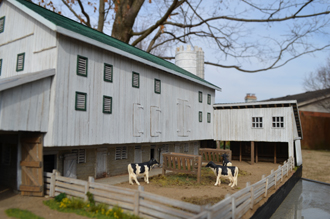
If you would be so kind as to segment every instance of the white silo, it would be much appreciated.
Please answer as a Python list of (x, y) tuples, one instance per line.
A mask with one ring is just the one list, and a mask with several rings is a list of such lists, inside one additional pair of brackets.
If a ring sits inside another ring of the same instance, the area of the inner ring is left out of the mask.
[(177, 47), (175, 57), (175, 64), (180, 67), (204, 79), (204, 53), (202, 49), (196, 46), (192, 49), (190, 45), (187, 45), (187, 49), (185, 50), (184, 51), (184, 46)]

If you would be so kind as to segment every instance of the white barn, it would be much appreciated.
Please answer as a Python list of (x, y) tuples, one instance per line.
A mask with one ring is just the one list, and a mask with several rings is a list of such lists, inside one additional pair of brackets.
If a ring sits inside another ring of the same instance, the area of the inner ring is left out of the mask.
[(65, 176), (75, 177), (85, 179), (89, 176), (100, 177), (116, 175), (127, 172), (127, 163), (144, 161), (153, 157), (160, 160), (163, 151), (173, 151), (197, 154), (201, 139), (213, 139), (213, 107), (215, 92), (220, 88), (189, 72), (175, 65), (83, 25), (24, 0), (3, 0), (0, 4), (0, 143), (1, 149), (0, 184), (11, 186), (20, 190), (23, 194), (38, 195), (42, 194), (42, 172), (57, 169)]
[(298, 154), (299, 159), (298, 163), (301, 163), (300, 141), (302, 138), (302, 132), (297, 102), (291, 100), (289, 101), (269, 101), (222, 104), (214, 104), (214, 139), (218, 141), (229, 141), (234, 159), (242, 160), (242, 156), (250, 160), (252, 164), (260, 159), (273, 160), (276, 164), (276, 159), (281, 159), (286, 160), (287, 158)]

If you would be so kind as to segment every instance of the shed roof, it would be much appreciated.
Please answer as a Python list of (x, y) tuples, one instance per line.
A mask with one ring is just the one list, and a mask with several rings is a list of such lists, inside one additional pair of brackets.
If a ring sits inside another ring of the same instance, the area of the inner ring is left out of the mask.
[[(173, 74), (216, 90), (222, 90), (219, 87), (185, 70), (170, 62), (153, 55), (116, 39), (110, 36), (88, 27), (64, 16), (58, 14), (26, 0), (7, 0), (11, 3), (51, 29), (64, 35), (81, 40), (90, 44), (103, 48), (108, 49), (111, 51), (149, 65)], [(105, 45), (109, 46), (111, 47), (106, 47)]]

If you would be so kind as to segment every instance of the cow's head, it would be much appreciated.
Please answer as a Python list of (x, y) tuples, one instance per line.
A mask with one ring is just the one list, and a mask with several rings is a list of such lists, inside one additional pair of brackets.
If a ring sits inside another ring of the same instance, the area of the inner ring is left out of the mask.
[(156, 165), (160, 166), (159, 165), (159, 164), (156, 159), (152, 158), (149, 162), (150, 166), (153, 167)]
[(227, 158), (229, 156), (227, 154), (223, 154), (221, 155), (223, 158)]
[(213, 161), (211, 161), (204, 167), (214, 167), (215, 165)]

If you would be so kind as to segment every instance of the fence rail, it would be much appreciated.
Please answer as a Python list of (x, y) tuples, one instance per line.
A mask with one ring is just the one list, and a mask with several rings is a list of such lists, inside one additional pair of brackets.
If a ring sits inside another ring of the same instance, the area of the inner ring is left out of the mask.
[(199, 151), (199, 155), (203, 156), (202, 157), (202, 161), (207, 162), (212, 161), (217, 162), (221, 162), (221, 164), (223, 160), (221, 156), (224, 154), (227, 154), (229, 157), (229, 161), (233, 160), (232, 159), (232, 151), (230, 150), (218, 149), (200, 148)]
[(294, 167), (294, 159), (291, 157), (268, 176), (263, 176), (261, 180), (251, 185), (247, 183), (246, 187), (220, 201), (212, 206), (200, 206), (172, 199), (146, 192), (141, 190), (142, 186), (137, 190), (128, 189), (99, 183), (95, 183), (93, 177), (89, 177), (88, 181), (63, 177), (55, 170), (51, 173), (44, 173), (45, 189), (46, 194), (53, 197), (63, 192), (71, 196), (80, 197), (87, 201), (86, 192), (93, 193), (95, 201), (107, 204), (111, 206), (117, 205), (122, 208), (133, 212), (137, 215), (148, 218), (195, 218), (193, 219), (230, 218), (234, 219), (242, 217), (245, 213), (266, 196), (271, 189), (277, 189), (279, 182), (282, 182), (284, 177), (287, 177), (289, 173)]

